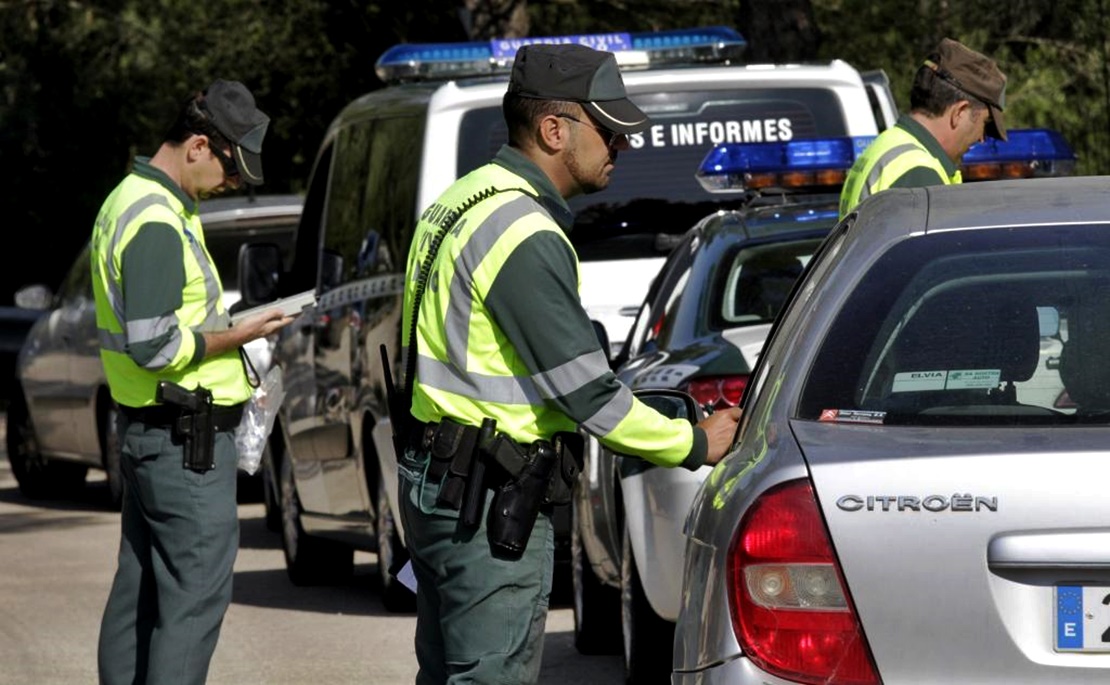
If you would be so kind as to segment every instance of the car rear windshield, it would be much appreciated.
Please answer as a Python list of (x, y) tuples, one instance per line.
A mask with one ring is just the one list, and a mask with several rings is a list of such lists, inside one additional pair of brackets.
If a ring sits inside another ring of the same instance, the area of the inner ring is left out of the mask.
[(867, 270), (828, 330), (803, 389), (798, 417), (813, 420), (861, 420), (883, 424), (972, 425), (1110, 423), (1110, 238), (1107, 227), (1041, 226), (960, 231), (912, 237), (895, 246)]
[[(759, 89), (667, 91), (631, 97), (653, 120), (649, 130), (630, 138), (631, 149), (620, 152), (609, 187), (597, 194), (572, 198), (569, 204), (578, 217), (571, 237), (582, 260), (650, 257), (663, 255), (674, 243), (657, 239), (656, 234), (682, 234), (698, 220), (725, 204), (738, 204), (739, 197), (709, 193), (695, 180), (695, 171), (715, 144), (777, 142), (806, 138), (845, 136), (847, 130), (839, 101), (833, 91), (823, 88)], [(457, 166), (460, 176), (488, 161), (508, 138), (499, 106), (469, 111), (462, 119)]]

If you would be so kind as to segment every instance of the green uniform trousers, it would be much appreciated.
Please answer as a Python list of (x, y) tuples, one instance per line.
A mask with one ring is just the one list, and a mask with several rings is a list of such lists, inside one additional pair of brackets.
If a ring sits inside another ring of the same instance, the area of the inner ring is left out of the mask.
[(121, 468), (125, 486), (121, 518), (122, 533), (117, 570), (102, 619), (97, 653), (100, 685), (203, 685), (225, 613), (231, 601), (233, 567), (238, 548), (239, 534), (236, 497), (237, 455), (232, 431), (216, 433), (214, 469), (202, 474), (183, 468), (182, 448), (172, 443), (170, 430), (120, 418)]
[[(526, 685), (539, 680), (544, 634), (553, 577), (554, 539), (551, 515), (540, 512), (523, 557), (514, 561), (493, 557), (487, 538), (485, 515), (477, 529), (462, 529), (455, 510), (433, 507), (439, 484), (423, 483), (411, 451), (402, 459), (400, 483), (401, 518), (417, 584), (417, 621), (415, 648), (419, 666), (416, 685)], [(494, 494), (487, 492), (486, 511)]]

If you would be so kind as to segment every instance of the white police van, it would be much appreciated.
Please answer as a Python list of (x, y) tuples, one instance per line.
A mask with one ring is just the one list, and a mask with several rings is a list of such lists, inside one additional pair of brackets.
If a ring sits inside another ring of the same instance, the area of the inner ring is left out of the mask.
[[(265, 464), (272, 507), (281, 507), (283, 540), (290, 577), (298, 584), (326, 582), (350, 573), (354, 549), (378, 551), (384, 601), (390, 609), (411, 606), (411, 599), (387, 570), (403, 550), (396, 510), (396, 471), (379, 345), (387, 344), (395, 377), (399, 377), (402, 278), (412, 229), (421, 211), (458, 177), (487, 162), (508, 137), (500, 108), (515, 50), (526, 41), (576, 41), (615, 51), (630, 98), (653, 119), (650, 129), (631, 137), (631, 149), (621, 152), (608, 189), (569, 201), (578, 218), (570, 237), (581, 257), (582, 300), (592, 319), (602, 323), (614, 350), (623, 341), (640, 302), (676, 236), (722, 204), (722, 198), (704, 190), (693, 173), (713, 145), (876, 134), (892, 122), (893, 102), (883, 80), (869, 79), (871, 91), (857, 70), (841, 60), (807, 65), (744, 64), (744, 39), (731, 29), (714, 27), (676, 31), (429, 45), (405, 44), (389, 49), (377, 62), (378, 75), (390, 85), (351, 101), (329, 127), (315, 163), (298, 232), (295, 262), (277, 280), (278, 295), (316, 288), (321, 302), (314, 313), (282, 332), (274, 359), (285, 371), (286, 397)], [(258, 251), (246, 252), (247, 265), (259, 264)], [(561, 540), (560, 557), (569, 549), (569, 537)]]

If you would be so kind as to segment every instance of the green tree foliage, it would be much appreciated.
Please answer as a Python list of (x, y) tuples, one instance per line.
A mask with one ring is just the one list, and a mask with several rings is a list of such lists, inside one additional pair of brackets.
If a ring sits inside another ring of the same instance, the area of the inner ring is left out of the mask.
[(1079, 154), (1078, 172), (1084, 174), (1110, 174), (1110, 63), (1110, 0), (1014, 0), (1004, 3), (976, 1), (956, 3), (945, 0), (920, 0), (915, 3), (879, 3), (868, 0), (813, 0), (816, 20), (822, 28), (822, 57), (841, 57), (858, 66), (885, 69), (902, 110), (907, 109), (912, 77), (921, 60), (944, 37), (951, 37), (994, 58), (1008, 78), (1006, 118), (1010, 128), (1048, 127), (1061, 131)]
[(153, 153), (183, 98), (219, 77), (247, 82), (272, 120), (265, 153), (266, 192), (303, 191), (326, 127), (346, 102), (382, 85), (374, 73), (374, 60), (396, 42), (484, 39), (499, 35), (551, 35), (576, 32), (641, 31), (704, 25), (732, 25), (750, 38), (749, 60), (781, 62), (842, 59), (862, 69), (884, 68), (904, 110), (914, 69), (939, 39), (947, 35), (995, 57), (1009, 77), (1007, 117), (1011, 127), (1051, 127), (1062, 131), (1080, 154), (1080, 173), (1110, 173), (1110, 0), (1012, 0), (1005, 2), (933, 0), (899, 3), (863, 0), (481, 0), (222, 0), (201, 4), (167, 0), (0, 0), (0, 159), (4, 160), (3, 190), (10, 223), (49, 256), (32, 260), (9, 249), (0, 268), (0, 300), (9, 301), (12, 290), (30, 281), (56, 285), (88, 234), (100, 202), (126, 171), (133, 155)]

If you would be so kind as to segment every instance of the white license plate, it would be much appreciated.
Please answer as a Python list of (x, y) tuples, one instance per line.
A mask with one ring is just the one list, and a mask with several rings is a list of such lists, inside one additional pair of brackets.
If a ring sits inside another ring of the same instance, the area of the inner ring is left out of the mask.
[(1055, 650), (1059, 652), (1110, 652), (1110, 586), (1056, 586), (1054, 590), (1055, 608)]

